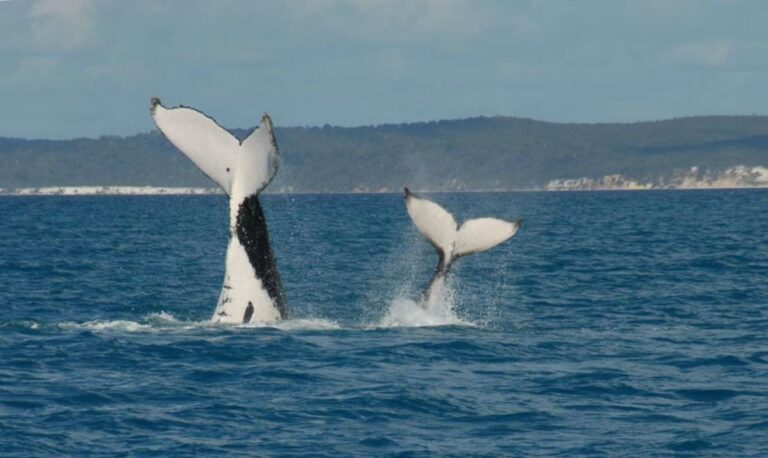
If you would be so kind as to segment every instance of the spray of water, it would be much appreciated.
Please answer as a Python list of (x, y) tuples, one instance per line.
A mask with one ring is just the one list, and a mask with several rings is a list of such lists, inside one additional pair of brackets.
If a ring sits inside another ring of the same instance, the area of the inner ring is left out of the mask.
[(442, 282), (433, 288), (429, 297), (423, 301), (416, 301), (402, 297), (398, 297), (391, 301), (389, 308), (376, 327), (411, 327), (455, 325), (474, 326), (472, 322), (460, 318), (456, 312), (456, 295), (450, 283)]
[(209, 320), (201, 321), (187, 321), (179, 320), (171, 314), (166, 312), (146, 314), (141, 321), (121, 320), (94, 320), (81, 323), (71, 322), (59, 323), (58, 328), (65, 330), (86, 330), (100, 332), (107, 332), (111, 331), (124, 332), (179, 332), (204, 329), (218, 330), (225, 329), (258, 328), (273, 328), (288, 331), (313, 330), (329, 330), (340, 329), (339, 324), (329, 320), (312, 318), (288, 320), (271, 323), (225, 324), (214, 323)]
[[(94, 320), (81, 323), (71, 322), (60, 323), (56, 326), (63, 330), (87, 330), (97, 332), (127, 332), (131, 333), (182, 332), (193, 330), (250, 329), (271, 328), (286, 331), (321, 330), (337, 330), (343, 328), (338, 322), (319, 318), (300, 318), (270, 323), (226, 324), (216, 324), (208, 320), (202, 321), (189, 321), (179, 320), (170, 313), (162, 312), (145, 315), (140, 321), (122, 320)], [(448, 326), (477, 326), (472, 322), (461, 318), (456, 312), (456, 295), (448, 283), (434, 289), (429, 299), (422, 301), (416, 301), (400, 296), (390, 301), (384, 316), (377, 321), (365, 323), (350, 328), (371, 329), (402, 327)], [(36, 329), (39, 325), (35, 324), (29, 328)]]

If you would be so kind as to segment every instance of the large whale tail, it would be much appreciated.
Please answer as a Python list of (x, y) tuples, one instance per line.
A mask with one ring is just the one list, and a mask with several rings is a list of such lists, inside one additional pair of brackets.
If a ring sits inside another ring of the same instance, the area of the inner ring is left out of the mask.
[(405, 198), (407, 211), (411, 219), (417, 228), (435, 248), (439, 257), (438, 265), (428, 286), (422, 295), (422, 299), (428, 299), (434, 290), (441, 286), (454, 261), (463, 256), (488, 250), (504, 242), (514, 236), (522, 225), (523, 219), (518, 219), (512, 222), (494, 218), (480, 218), (467, 220), (460, 227), (456, 222), (453, 216), (438, 204), (429, 200), (417, 197), (405, 188)]
[(270, 117), (266, 113), (262, 118), (261, 123), (241, 142), (213, 119), (201, 112), (192, 108), (182, 106), (170, 109), (163, 106), (159, 98), (151, 98), (151, 114), (157, 126), (167, 139), (192, 161), (202, 171), (214, 181), (232, 198), (237, 200), (260, 192), (273, 180), (278, 168), (279, 151), (274, 135)]
[(227, 250), (225, 279), (212, 321), (229, 323), (268, 322), (289, 317), (274, 257), (269, 240), (266, 222), (258, 195), (273, 179), (278, 169), (279, 152), (269, 116), (265, 114), (260, 123), (242, 142), (202, 112), (187, 107), (165, 108), (158, 98), (151, 98), (151, 114), (159, 130), (203, 172), (219, 185), (229, 197), (229, 230), (230, 238)]

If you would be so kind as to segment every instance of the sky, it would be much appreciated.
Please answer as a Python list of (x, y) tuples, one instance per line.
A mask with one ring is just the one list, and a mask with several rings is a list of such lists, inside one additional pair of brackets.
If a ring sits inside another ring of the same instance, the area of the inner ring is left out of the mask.
[(136, 134), (154, 129), (149, 114), (149, 97), (159, 96), (166, 106), (187, 105), (203, 110), (229, 128), (255, 126), (266, 111), (279, 126), (368, 125), (499, 115), (563, 122), (627, 122), (695, 115), (768, 113), (768, 8), (758, 0), (287, 0), (0, 0), (0, 136), (50, 139)]

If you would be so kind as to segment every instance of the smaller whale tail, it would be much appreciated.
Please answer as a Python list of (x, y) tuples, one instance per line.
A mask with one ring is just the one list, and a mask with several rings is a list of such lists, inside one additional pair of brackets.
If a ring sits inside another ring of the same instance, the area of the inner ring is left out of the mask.
[(468, 220), (459, 226), (452, 215), (439, 205), (432, 201), (414, 196), (409, 189), (405, 187), (405, 197), (408, 214), (418, 229), (427, 239), (437, 251), (439, 258), (438, 266), (424, 296), (429, 297), (432, 288), (443, 280), (455, 260), (463, 256), (488, 250), (504, 242), (514, 236), (522, 225), (523, 219), (518, 219), (512, 222), (494, 218), (480, 218)]

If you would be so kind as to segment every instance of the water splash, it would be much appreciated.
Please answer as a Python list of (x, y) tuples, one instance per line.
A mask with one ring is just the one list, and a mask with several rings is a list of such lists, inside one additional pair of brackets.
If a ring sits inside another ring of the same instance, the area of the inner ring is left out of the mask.
[(65, 322), (57, 325), (60, 329), (67, 330), (113, 331), (124, 332), (166, 332), (210, 329), (272, 328), (286, 331), (309, 330), (332, 330), (341, 328), (339, 324), (331, 320), (311, 318), (288, 320), (270, 323), (226, 324), (214, 323), (209, 320), (201, 321), (181, 321), (168, 312), (146, 314), (141, 321), (121, 320), (94, 320), (81, 323), (73, 322)]
[(103, 331), (113, 331), (136, 332), (148, 331), (152, 330), (152, 326), (150, 325), (128, 320), (95, 320), (82, 323), (72, 322), (59, 323), (58, 327), (63, 330), (80, 330)]
[[(333, 331), (347, 328), (365, 330), (400, 327), (467, 326), (477, 326), (477, 323), (462, 318), (456, 315), (454, 293), (448, 288), (444, 288), (425, 302), (419, 302), (399, 296), (392, 300), (384, 317), (374, 323), (364, 322), (358, 325), (344, 326), (335, 321), (321, 318), (302, 318), (266, 323), (228, 324), (206, 321), (187, 321), (179, 320), (169, 312), (150, 313), (138, 321), (126, 320), (94, 320), (83, 322), (66, 322), (55, 324), (59, 329), (67, 331), (80, 330), (99, 332), (154, 333), (167, 333), (208, 330), (235, 330), (276, 329), (287, 332), (302, 331)], [(37, 329), (40, 325), (36, 323), (30, 329)]]
[(419, 301), (398, 297), (392, 301), (386, 314), (375, 327), (414, 327), (455, 325), (470, 326), (477, 326), (473, 322), (462, 319), (456, 313), (456, 296), (449, 284), (442, 283), (434, 287), (428, 299), (424, 301)]
[(342, 328), (337, 322), (331, 320), (316, 318), (306, 318), (304, 319), (294, 319), (286, 320), (270, 323), (253, 323), (238, 325), (235, 327), (244, 328), (274, 328), (286, 331), (309, 330), (337, 330)]
[(161, 312), (157, 313), (151, 313), (144, 316), (141, 322), (129, 320), (92, 320), (81, 323), (73, 322), (66, 322), (58, 324), (59, 328), (65, 330), (115, 331), (130, 332), (143, 332), (166, 331), (173, 329), (179, 329), (204, 326), (205, 322), (188, 322), (180, 321), (170, 313), (166, 312)]

